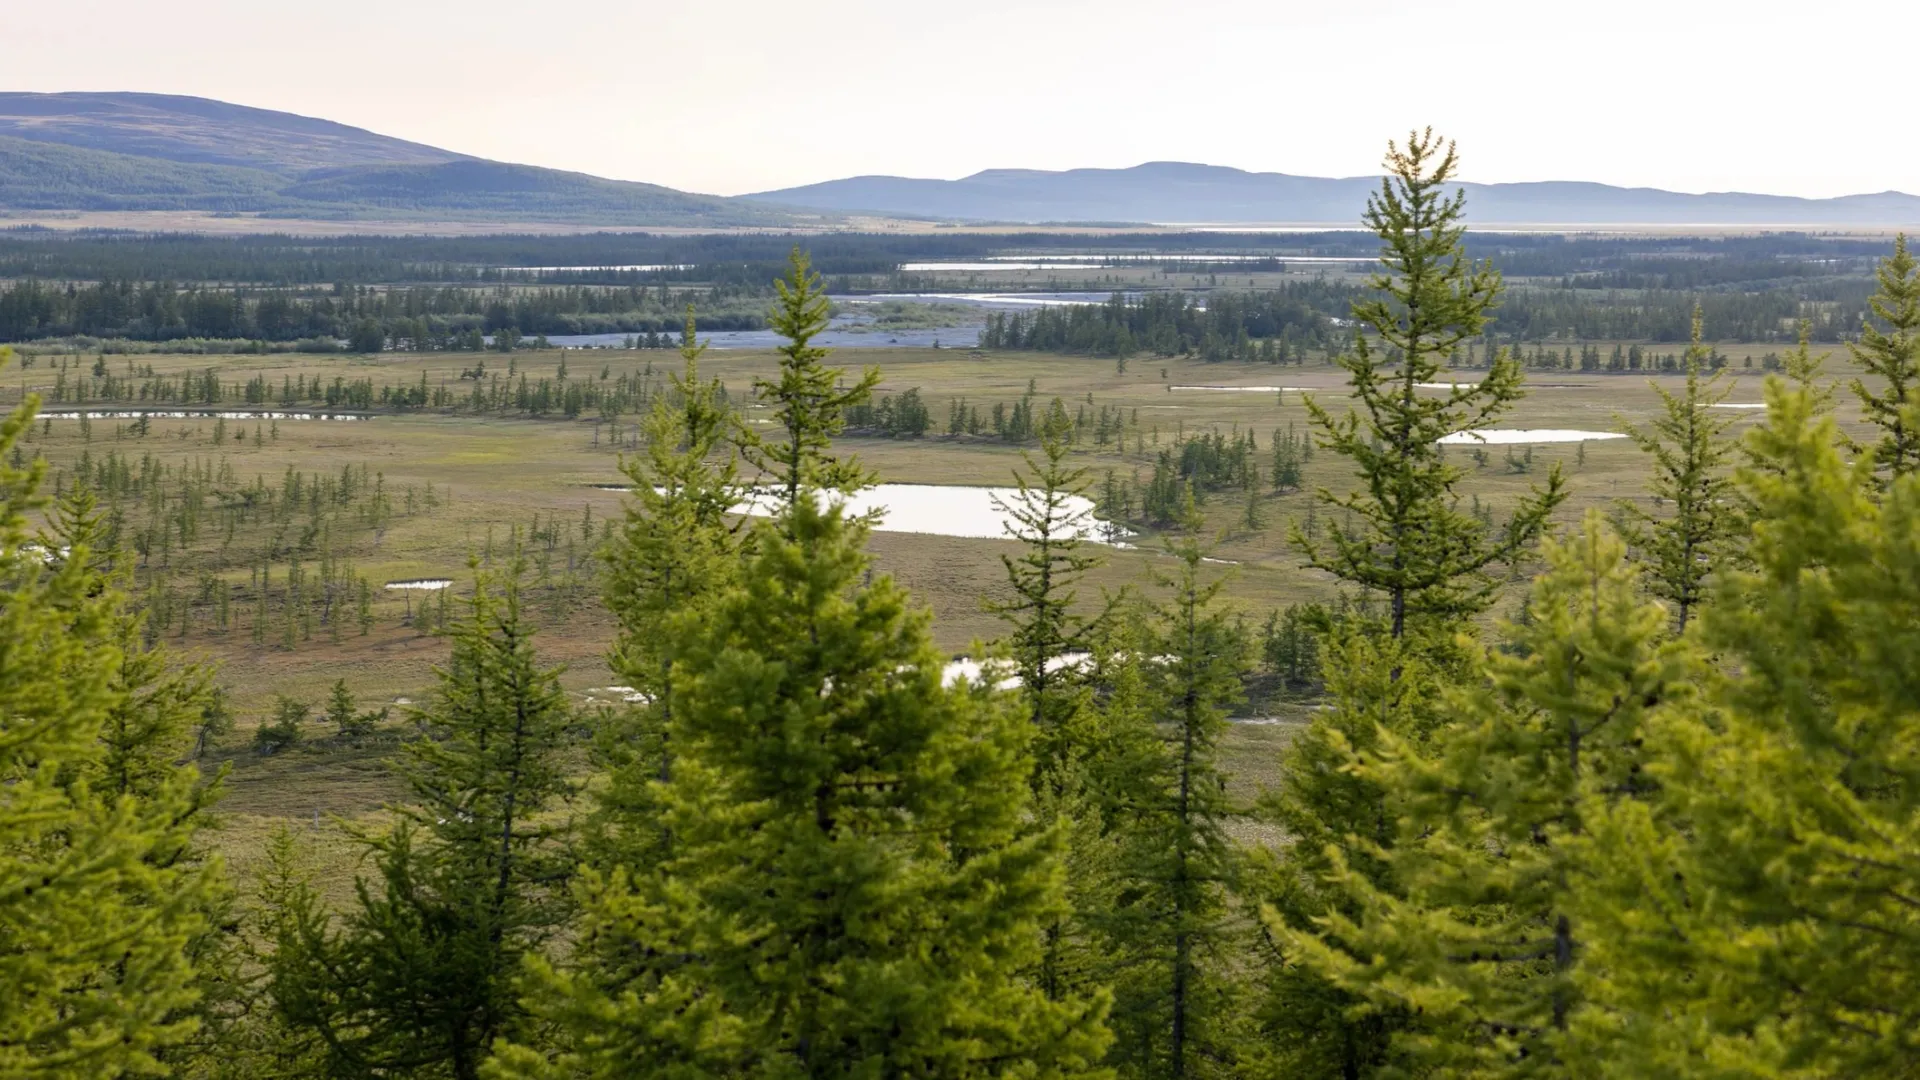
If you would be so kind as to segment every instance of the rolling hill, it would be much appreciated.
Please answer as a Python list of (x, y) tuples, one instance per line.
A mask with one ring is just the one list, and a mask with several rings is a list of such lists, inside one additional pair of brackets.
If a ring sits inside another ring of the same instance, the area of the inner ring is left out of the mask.
[(499, 220), (636, 226), (777, 226), (798, 221), (791, 208), (682, 192), (664, 187), (471, 157), (323, 120), (198, 98), (128, 93), (0, 94), (0, 210), (141, 210), (252, 213), (281, 218), (388, 218), (404, 220)]
[[(741, 197), (831, 212), (867, 212), (919, 218), (1018, 222), (1103, 221), (1234, 224), (1267, 223), (1353, 225), (1378, 181), (1372, 177), (1320, 178), (1178, 162), (1155, 162), (1124, 169), (988, 170), (954, 181), (867, 175)], [(1889, 226), (1920, 223), (1920, 197), (1897, 192), (1818, 199), (1742, 193), (1691, 194), (1578, 182), (1467, 184), (1469, 219), (1478, 224), (1582, 225)]]

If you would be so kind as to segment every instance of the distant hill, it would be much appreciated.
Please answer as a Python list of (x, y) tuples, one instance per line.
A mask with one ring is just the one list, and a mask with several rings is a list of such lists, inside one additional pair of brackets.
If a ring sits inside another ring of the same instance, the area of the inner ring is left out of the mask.
[(0, 135), (183, 163), (243, 166), (291, 175), (318, 168), (364, 165), (415, 165), (467, 160), (466, 156), (324, 120), (195, 97), (138, 93), (37, 93), (0, 92)]
[[(1092, 221), (1241, 224), (1248, 222), (1354, 225), (1377, 178), (1319, 178), (1177, 162), (1155, 162), (1124, 169), (988, 170), (954, 181), (867, 175), (741, 197), (840, 213), (865, 212), (930, 219), (1027, 222)], [(1739, 193), (1689, 194), (1579, 182), (1467, 184), (1469, 220), (1482, 224), (1596, 225), (1758, 225), (1887, 226), (1920, 223), (1920, 197), (1897, 192), (1818, 199)]]
[(0, 210), (192, 210), (294, 217), (547, 221), (602, 225), (773, 226), (796, 222), (792, 209), (682, 192), (659, 186), (475, 158), (327, 121), (199, 98), (129, 93), (0, 93)]

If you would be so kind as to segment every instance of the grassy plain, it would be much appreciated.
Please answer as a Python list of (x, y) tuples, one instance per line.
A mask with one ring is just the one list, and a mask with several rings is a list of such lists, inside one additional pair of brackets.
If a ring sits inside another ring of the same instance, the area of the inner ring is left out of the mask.
[[(142, 439), (127, 421), (95, 421), (88, 442), (72, 420), (36, 424), (33, 444), (58, 465), (112, 449), (179, 461), (225, 458), (243, 483), (258, 474), (275, 484), (287, 468), (337, 473), (344, 465), (369, 465), (393, 492), (432, 485), (444, 501), (439, 510), (398, 518), (345, 553), (373, 582), (435, 576), (468, 582), (467, 558), (536, 516), (572, 525), (619, 516), (625, 496), (592, 486), (619, 483), (617, 438), (631, 435), (634, 420), (508, 419), (428, 412), (351, 423), (279, 421), (277, 437), (234, 439), (213, 446), (210, 418), (155, 420)], [(1329, 366), (1285, 367), (1134, 358), (1122, 374), (1111, 359), (938, 350), (858, 349), (836, 354), (842, 367), (878, 366), (886, 394), (918, 388), (943, 431), (949, 400), (1011, 404), (1033, 385), (1041, 403), (1058, 396), (1069, 410), (1120, 407), (1139, 423), (1125, 450), (1083, 442), (1075, 457), (1096, 485), (1107, 470), (1150, 473), (1153, 455), (1184, 431), (1255, 429), (1264, 450), (1274, 430), (1308, 427), (1303, 390), (1337, 411), (1343, 407), (1343, 374)], [(378, 598), (374, 631), (332, 642), (317, 637), (292, 650), (253, 645), (244, 632), (192, 632), (178, 647), (217, 663), (242, 717), (239, 731), (216, 756), (231, 765), (227, 844), (241, 868), (257, 859), (261, 838), (278, 823), (371, 814), (398, 792), (379, 761), (392, 753), (392, 742), (257, 756), (244, 743), (276, 693), (321, 701), (333, 680), (344, 678), (365, 705), (419, 701), (429, 692), (446, 644), (402, 620), (407, 599), (396, 593)], [(1308, 464), (1306, 490), (1260, 495), (1263, 530), (1244, 526), (1245, 500), (1237, 490), (1210, 498), (1203, 508), (1234, 603), (1256, 622), (1275, 606), (1334, 593), (1328, 577), (1305, 569), (1286, 540), (1287, 526), (1307, 519), (1313, 487), (1345, 488), (1345, 464), (1321, 452)], [(1004, 586), (1000, 558), (1017, 550), (1011, 542), (880, 532), (870, 543), (878, 570), (892, 574), (930, 607), (941, 647), (958, 651), (999, 631), (981, 604)], [(1561, 521), (1641, 495), (1648, 462), (1628, 440), (1535, 446), (1529, 472), (1509, 466), (1505, 447), (1491, 447), (1482, 466), (1465, 447), (1456, 452), (1470, 472), (1463, 491), (1501, 512), (1556, 464), (1566, 470), (1572, 492)], [(142, 355), (159, 373), (216, 369), (224, 381), (343, 375), (394, 383), (443, 382), (457, 391), (471, 354), (384, 354), (370, 357)], [(1651, 419), (1660, 403), (1646, 376), (1556, 374), (1533, 377), (1531, 394), (1502, 427), (1613, 430)], [(991, 437), (934, 437), (915, 440), (847, 439), (844, 445), (890, 482), (1004, 485), (1021, 463), (1021, 450)], [(614, 681), (602, 658), (614, 624), (591, 598), (543, 628), (544, 655), (569, 665), (563, 684), (584, 701)], [(1271, 778), (1280, 746), (1305, 713), (1291, 706), (1266, 710), (1281, 722), (1237, 727), (1230, 741), (1236, 793), (1250, 798)], [(1153, 537), (1142, 536), (1093, 575), (1093, 588), (1152, 587), (1153, 572), (1170, 567)], [(678, 364), (674, 353), (565, 352), (574, 379)], [(752, 381), (773, 371), (773, 353), (714, 350), (703, 364), (745, 402)], [(56, 360), (43, 356), (31, 370), (7, 369), (2, 400), (51, 386)], [(552, 373), (562, 353), (518, 353), (516, 363), (535, 376)], [(1760, 402), (1761, 378), (1737, 373), (1729, 401)], [(1742, 358), (1778, 348), (1722, 344), (1739, 372)], [(1172, 388), (1183, 386), (1286, 386), (1286, 392)], [(1732, 413), (1737, 431), (1760, 414)], [(315, 842), (340, 850), (324, 829)]]

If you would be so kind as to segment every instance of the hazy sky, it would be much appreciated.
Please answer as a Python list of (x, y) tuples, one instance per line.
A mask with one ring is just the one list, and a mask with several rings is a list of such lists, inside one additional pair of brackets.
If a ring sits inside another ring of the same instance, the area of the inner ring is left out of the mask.
[(1909, 0), (1800, 2), (1667, 0), (1317, 0), (814, 0), (340, 0), (303, 4), (256, 0), (63, 0), (60, 4), (0, 0), (1, 89), (130, 90), (191, 94), (313, 115), (481, 156), (731, 195), (867, 172), (954, 178), (988, 167), (1124, 166), (1167, 158), (1323, 176), (1371, 173), (1387, 137), (1427, 123), (1460, 140), (1467, 180), (1579, 179), (1697, 191), (1733, 189), (1819, 196), (1899, 188), (1920, 193), (1920, 138), (1913, 137), (1920, 7)]

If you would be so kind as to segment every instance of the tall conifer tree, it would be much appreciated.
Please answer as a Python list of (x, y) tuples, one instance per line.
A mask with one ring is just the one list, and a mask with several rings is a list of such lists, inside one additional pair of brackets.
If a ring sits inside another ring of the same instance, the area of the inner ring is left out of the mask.
[(1482, 380), (1427, 393), (1459, 345), (1482, 334), (1501, 291), (1499, 272), (1464, 255), (1464, 194), (1451, 186), (1458, 161), (1453, 147), (1428, 131), (1411, 133), (1405, 149), (1390, 143), (1381, 189), (1369, 198), (1363, 221), (1382, 241), (1381, 270), (1369, 283), (1381, 295), (1352, 304), (1356, 330), (1352, 346), (1335, 361), (1346, 371), (1355, 407), (1336, 417), (1310, 395), (1305, 399), (1320, 445), (1351, 460), (1361, 482), (1349, 495), (1319, 490), (1319, 502), (1348, 512), (1354, 524), (1331, 524), (1323, 542), (1295, 530), (1293, 541), (1313, 566), (1384, 598), (1389, 631), (1397, 638), (1432, 624), (1441, 634), (1489, 606), (1497, 582), (1487, 569), (1519, 555), (1533, 542), (1564, 495), (1557, 467), (1544, 488), (1519, 502), (1502, 535), (1492, 536), (1480, 521), (1459, 508), (1455, 488), (1466, 472), (1446, 461), (1440, 438), (1489, 426), (1524, 396), (1522, 368), (1505, 350), (1495, 356)]
[(1369, 853), (1387, 864), (1389, 891), (1333, 853), (1333, 879), (1352, 892), (1351, 903), (1335, 906), (1317, 928), (1302, 929), (1275, 918), (1271, 929), (1304, 961), (1343, 988), (1390, 1013), (1419, 1015), (1422, 1023), (1403, 1039), (1419, 1069), (1471, 1076), (1563, 1076), (1579, 1068), (1566, 1040), (1582, 1001), (1579, 971), (1595, 931), (1584, 917), (1587, 856), (1580, 848), (1587, 816), (1609, 801), (1650, 795), (1643, 748), (1648, 714), (1686, 691), (1691, 673), (1679, 648), (1664, 643), (1666, 615), (1640, 596), (1624, 547), (1591, 512), (1583, 532), (1567, 544), (1546, 544), (1547, 573), (1536, 583), (1525, 622), (1509, 627), (1506, 645), (1484, 658), (1485, 681), (1449, 692), (1448, 711), (1456, 718), (1425, 751), (1389, 733), (1360, 767), (1362, 775), (1389, 793), (1396, 843)]
[(188, 948), (204, 927), (213, 869), (174, 857), (191, 843), (188, 778), (178, 773), (150, 778), (141, 770), (123, 769), (119, 775), (141, 778), (140, 790), (115, 791), (105, 737), (109, 715), (128, 706), (114, 643), (118, 597), (105, 588), (84, 545), (60, 553), (30, 540), (26, 514), (44, 507), (45, 460), (10, 464), (38, 406), (31, 395), (0, 423), (0, 1075), (79, 1078), (161, 1072), (159, 1057), (193, 1035), (197, 994)]
[[(1007, 699), (977, 685), (942, 686), (942, 659), (927, 636), (927, 618), (888, 577), (863, 587), (865, 527), (803, 492), (778, 521), (761, 526), (741, 582), (714, 605), (675, 626), (687, 640), (675, 734), (680, 760), (663, 796), (675, 843), (655, 891), (588, 911), (584, 942), (610, 929), (654, 954), (672, 958), (614, 990), (587, 978), (563, 980), (547, 1012), (571, 1034), (557, 1074), (595, 1077), (1072, 1076), (1092, 1073), (1106, 1041), (1096, 1001), (1051, 1001), (1019, 976), (1037, 960), (1041, 925), (1061, 907), (1056, 837), (1026, 830), (1029, 723)], [(526, 1075), (549, 1074), (540, 1055), (518, 1050), (510, 1063)]]
[(589, 861), (600, 868), (641, 863), (662, 839), (651, 784), (671, 779), (672, 749), (668, 742), (676, 699), (673, 667), (680, 640), (667, 629), (673, 619), (711, 599), (737, 572), (737, 536), (728, 516), (743, 494), (730, 441), (738, 426), (717, 379), (702, 379), (697, 365), (706, 345), (697, 342), (695, 322), (690, 308), (682, 339), (683, 371), (670, 377), (670, 392), (655, 398), (645, 426), (645, 453), (621, 462), (633, 496), (613, 544), (602, 554), (609, 570), (605, 602), (621, 624), (608, 664), (645, 702), (619, 713), (599, 736), (599, 754), (611, 771), (594, 816)]
[(831, 309), (820, 276), (812, 270), (807, 256), (797, 247), (791, 252), (789, 276), (776, 282), (779, 298), (768, 318), (770, 328), (787, 340), (777, 350), (780, 355), (778, 378), (756, 381), (755, 387), (762, 400), (771, 405), (775, 439), (747, 428), (743, 449), (748, 460), (762, 471), (761, 483), (772, 484), (776, 515), (808, 489), (825, 492), (852, 492), (870, 484), (873, 476), (854, 459), (833, 456), (831, 439), (843, 429), (845, 410), (867, 402), (880, 377), (877, 369), (869, 368), (852, 384), (843, 383), (843, 371), (822, 364), (830, 351), (811, 343), (827, 327)]
[(525, 1034), (526, 1016), (515, 984), (523, 957), (540, 952), (565, 923), (569, 867), (563, 823), (552, 816), (571, 789), (561, 757), (572, 715), (558, 684), (559, 669), (541, 667), (522, 613), (519, 555), (498, 579), (479, 572), (467, 612), (454, 628), (452, 654), (431, 705), (421, 715), (429, 736), (409, 744), (401, 770), (411, 797), (390, 834), (362, 835), (381, 871), (378, 882), (358, 881), (356, 902), (336, 921), (309, 889), (294, 889), (275, 919), (270, 988), (276, 1008), (290, 1025), (319, 1035), (332, 1073), (351, 1076), (477, 1076), (497, 1040)]
[(1617, 802), (1588, 821), (1592, 979), (1580, 988), (1589, 1004), (1575, 1030), (1593, 1075), (1899, 1076), (1920, 1064), (1920, 752), (1913, 736), (1920, 691), (1920, 475), (1876, 476), (1876, 460), (1842, 461), (1837, 430), (1810, 391), (1769, 379), (1767, 421), (1747, 435), (1748, 450), (1761, 463), (1739, 471), (1742, 494), (1753, 507), (1751, 565), (1727, 572), (1700, 620), (1699, 639), (1720, 661), (1701, 680), (1697, 706), (1658, 711), (1644, 750), (1658, 799)]
[(1725, 434), (1733, 419), (1710, 411), (1729, 394), (1721, 371), (1702, 378), (1708, 350), (1702, 343), (1702, 318), (1697, 304), (1692, 317), (1690, 343), (1684, 358), (1685, 385), (1678, 396), (1655, 384), (1664, 408), (1647, 429), (1628, 427), (1629, 437), (1654, 460), (1649, 490), (1659, 503), (1672, 506), (1669, 513), (1657, 515), (1634, 503), (1625, 504), (1630, 518), (1628, 535), (1646, 569), (1646, 582), (1651, 592), (1671, 605), (1677, 628), (1683, 631), (1707, 595), (1710, 576), (1722, 566), (1741, 517), (1731, 497), (1733, 482), (1727, 466), (1736, 448)]
[[(1439, 439), (1491, 425), (1524, 396), (1521, 366), (1505, 349), (1494, 354), (1481, 381), (1430, 391), (1457, 347), (1483, 333), (1502, 288), (1498, 272), (1464, 254), (1464, 194), (1454, 187), (1455, 149), (1428, 131), (1412, 133), (1405, 148), (1390, 143), (1380, 190), (1369, 198), (1363, 221), (1380, 238), (1382, 270), (1371, 280), (1378, 297), (1354, 303), (1355, 342), (1337, 361), (1347, 371), (1355, 407), (1337, 417), (1310, 397), (1306, 400), (1319, 444), (1352, 461), (1360, 483), (1345, 496), (1320, 490), (1319, 502), (1346, 511), (1317, 541), (1296, 527), (1291, 540), (1313, 564), (1385, 603), (1382, 621), (1353, 616), (1327, 627), (1328, 692), (1333, 702), (1288, 746), (1279, 787), (1264, 801), (1263, 814), (1296, 840), (1278, 854), (1256, 853), (1253, 880), (1281, 923), (1302, 931), (1352, 901), (1333, 878), (1329, 847), (1385, 885), (1386, 866), (1367, 851), (1393, 842), (1386, 790), (1353, 770), (1384, 732), (1420, 742), (1440, 725), (1436, 692), (1466, 661), (1458, 637), (1495, 599), (1495, 566), (1517, 560), (1538, 538), (1565, 494), (1559, 470), (1518, 504), (1504, 529), (1492, 530), (1460, 505), (1456, 487), (1466, 472), (1447, 460)], [(1382, 1064), (1391, 1051), (1387, 1036), (1408, 1018), (1374, 1010), (1309, 967), (1277, 937), (1266, 954), (1268, 1001), (1262, 1015), (1290, 1068), (1302, 1075), (1358, 1076)]]
[(1866, 419), (1880, 430), (1880, 439), (1869, 448), (1882, 469), (1897, 477), (1920, 469), (1920, 429), (1911, 413), (1920, 390), (1920, 265), (1909, 252), (1905, 234), (1896, 237), (1894, 252), (1878, 266), (1879, 291), (1870, 301), (1873, 314), (1885, 328), (1869, 317), (1863, 324), (1859, 341), (1849, 343), (1849, 350), (1866, 374), (1879, 381), (1880, 387), (1870, 386), (1865, 379), (1855, 378), (1850, 385), (1863, 406)]
[(1033, 730), (1033, 802), (1035, 828), (1063, 831), (1071, 910), (1048, 923), (1039, 971), (1039, 983), (1051, 999), (1086, 992), (1089, 965), (1082, 916), (1098, 889), (1101, 822), (1088, 785), (1097, 743), (1088, 661), (1113, 609), (1110, 603), (1091, 613), (1079, 610), (1078, 583), (1103, 560), (1088, 548), (1090, 537), (1101, 526), (1086, 499), (1087, 471), (1067, 464), (1071, 426), (1062, 408), (1050, 412), (1041, 429), (1041, 458), (1025, 453), (1026, 471), (1015, 470), (1016, 493), (995, 503), (1011, 520), (1006, 532), (1024, 545), (1020, 555), (1002, 555), (1011, 597), (986, 605), (1006, 623), (1020, 700)]
[(1111, 826), (1115, 848), (1111, 907), (1095, 914), (1114, 984), (1115, 1062), (1127, 1077), (1175, 1080), (1237, 1075), (1248, 1059), (1245, 989), (1228, 899), (1235, 858), (1224, 828), (1231, 813), (1219, 748), (1229, 709), (1240, 701), (1250, 653), (1245, 632), (1218, 602), (1227, 579), (1202, 580), (1202, 547), (1190, 536), (1171, 548), (1181, 567), (1165, 584), (1171, 594), (1150, 611), (1150, 628), (1126, 663), (1138, 676), (1140, 692), (1129, 697), (1146, 729), (1108, 769), (1111, 797), (1119, 804)]

